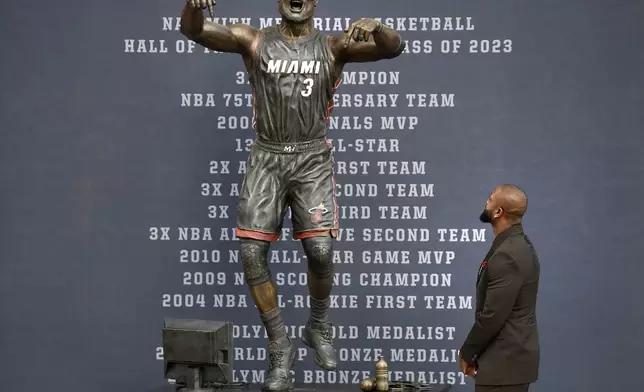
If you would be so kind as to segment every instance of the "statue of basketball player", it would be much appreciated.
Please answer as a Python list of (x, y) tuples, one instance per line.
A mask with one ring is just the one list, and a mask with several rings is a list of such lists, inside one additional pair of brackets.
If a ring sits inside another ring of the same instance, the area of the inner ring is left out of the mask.
[(207, 8), (212, 12), (213, 0), (188, 0), (182, 14), (181, 31), (186, 37), (211, 50), (241, 54), (249, 74), (254, 100), (254, 123), (256, 139), (250, 148), (247, 168), (238, 203), (236, 236), (240, 239), (241, 255), (246, 279), (269, 338), (269, 369), (263, 387), (263, 391), (285, 391), (293, 388), (290, 373), (297, 352), (287, 333), (278, 307), (276, 287), (272, 279), (267, 260), (271, 242), (278, 240), (287, 206), (291, 208), (294, 237), (301, 240), (308, 262), (308, 283), (311, 313), (302, 335), (303, 343), (316, 351), (315, 363), (325, 370), (336, 370), (338, 359), (331, 339), (332, 331), (327, 317), (333, 280), (332, 248), (338, 229), (338, 214), (335, 196), (334, 167), (330, 143), (326, 140), (328, 119), (332, 109), (333, 95), (339, 84), (343, 66), (350, 62), (368, 62), (395, 58), (403, 52), (405, 44), (398, 33), (373, 19), (359, 19), (339, 36), (323, 35), (313, 27), (313, 14), (319, 0), (277, 0), (282, 20), (278, 26), (259, 29), (243, 24), (226, 26), (204, 21), (203, 10)]

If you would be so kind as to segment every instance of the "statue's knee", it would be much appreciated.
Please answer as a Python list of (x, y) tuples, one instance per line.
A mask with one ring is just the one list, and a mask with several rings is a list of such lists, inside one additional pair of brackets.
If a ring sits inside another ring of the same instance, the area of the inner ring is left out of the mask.
[(270, 242), (250, 239), (240, 239), (240, 245), (241, 257), (244, 270), (245, 278), (249, 286), (255, 286), (263, 284), (271, 280), (271, 274), (268, 266), (268, 262), (267, 258), (270, 246)]
[(315, 237), (302, 240), (303, 246), (308, 259), (309, 269), (312, 275), (317, 278), (327, 278), (331, 276), (333, 272), (333, 265), (332, 261), (333, 257), (333, 241), (331, 237)]

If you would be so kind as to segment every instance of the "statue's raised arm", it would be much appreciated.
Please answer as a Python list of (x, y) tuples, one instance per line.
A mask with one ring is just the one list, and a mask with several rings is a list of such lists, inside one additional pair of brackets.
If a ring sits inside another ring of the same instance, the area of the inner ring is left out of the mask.
[(368, 18), (363, 18), (352, 23), (350, 27), (342, 34), (333, 38), (331, 45), (335, 58), (339, 61), (344, 63), (357, 62), (371, 62), (398, 57), (404, 50), (406, 46), (399, 33), (377, 20)]
[(181, 16), (181, 33), (191, 40), (211, 50), (215, 51), (231, 53), (237, 53), (247, 56), (252, 52), (252, 48), (258, 36), (258, 30), (246, 24), (237, 24), (226, 26), (216, 23), (204, 20), (203, 10), (207, 8), (212, 12), (213, 0), (187, 0)]

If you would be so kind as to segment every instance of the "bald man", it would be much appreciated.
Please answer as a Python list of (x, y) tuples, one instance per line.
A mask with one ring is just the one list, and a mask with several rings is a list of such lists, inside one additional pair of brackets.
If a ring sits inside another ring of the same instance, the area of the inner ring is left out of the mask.
[(475, 321), (460, 351), (460, 367), (462, 372), (475, 379), (475, 392), (525, 392), (538, 377), (539, 357), (539, 340), (537, 328), (536, 307), (540, 270), (538, 257), (532, 244), (523, 231), (522, 219), (527, 210), (528, 200), (525, 192), (515, 185), (501, 185), (494, 190), (487, 200), (484, 210), (480, 216), (481, 222), (491, 224), (495, 238), (489, 251), (479, 267), (476, 288), (476, 306)]

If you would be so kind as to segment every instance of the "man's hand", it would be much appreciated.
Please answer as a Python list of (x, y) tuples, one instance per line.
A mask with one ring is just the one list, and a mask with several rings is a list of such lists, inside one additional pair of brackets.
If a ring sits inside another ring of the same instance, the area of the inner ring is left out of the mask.
[(216, 0), (187, 0), (188, 3), (191, 7), (196, 8), (203, 9), (207, 8), (209, 12), (211, 18), (214, 18), (214, 7), (216, 4)]
[(347, 35), (345, 43), (345, 48), (349, 46), (352, 39), (357, 42), (362, 41), (366, 43), (374, 32), (380, 32), (383, 26), (382, 23), (374, 19), (367, 18), (363, 18), (351, 24), (345, 32)]
[(467, 376), (471, 377), (475, 377), (477, 372), (476, 371), (475, 367), (473, 366), (468, 365), (466, 361), (462, 358), (460, 358), (460, 371)]

